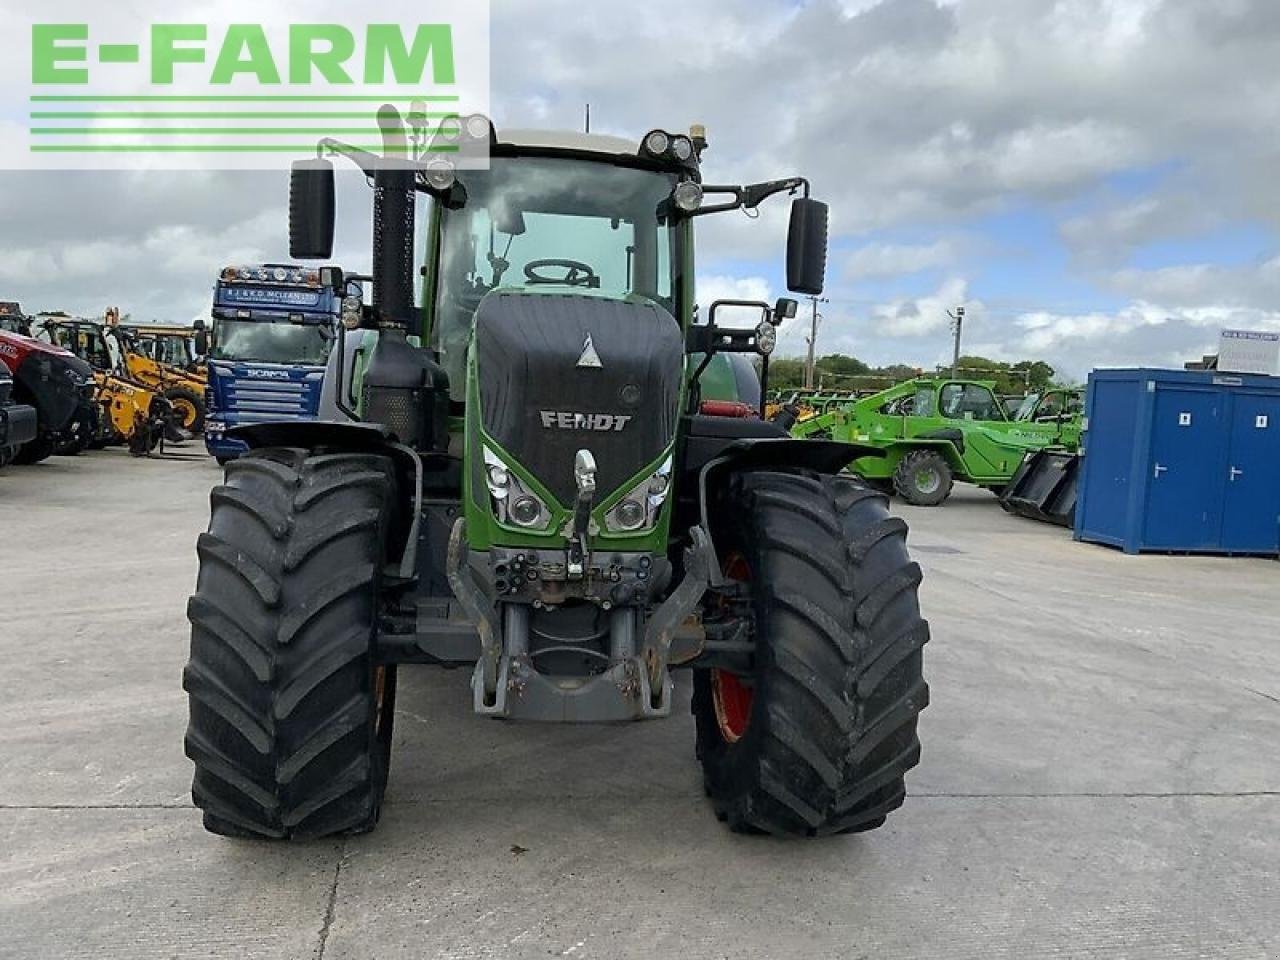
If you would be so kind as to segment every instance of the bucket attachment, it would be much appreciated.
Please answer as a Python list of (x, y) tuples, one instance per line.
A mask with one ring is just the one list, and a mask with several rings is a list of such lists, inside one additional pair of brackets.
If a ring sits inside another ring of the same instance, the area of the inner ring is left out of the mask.
[(1029, 453), (1001, 495), (1000, 502), (1003, 509), (1013, 514), (1070, 528), (1074, 526), (1081, 455), (1061, 450), (1046, 449)]

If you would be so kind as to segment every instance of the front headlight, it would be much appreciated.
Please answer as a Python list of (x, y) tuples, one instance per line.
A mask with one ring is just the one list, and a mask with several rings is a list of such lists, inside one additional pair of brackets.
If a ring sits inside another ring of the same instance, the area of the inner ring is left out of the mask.
[(700, 184), (693, 181), (683, 181), (675, 187), (673, 194), (673, 201), (680, 210), (690, 213), (699, 209), (703, 201), (703, 189)]
[(777, 346), (777, 329), (769, 321), (762, 321), (756, 329), (756, 343), (758, 353), (763, 356), (770, 356)]
[(485, 478), (490, 498), (491, 509), (500, 523), (529, 530), (539, 531), (546, 530), (550, 525), (551, 513), (547, 505), (514, 474), (493, 451), (486, 447), (483, 451), (485, 463)]
[(341, 309), (341, 320), (343, 327), (349, 331), (359, 329), (362, 317), (362, 297), (354, 296), (343, 297)]
[(671, 488), (672, 457), (668, 457), (656, 471), (629, 490), (622, 497), (605, 515), (605, 526), (609, 533), (634, 533), (651, 529), (656, 525)]

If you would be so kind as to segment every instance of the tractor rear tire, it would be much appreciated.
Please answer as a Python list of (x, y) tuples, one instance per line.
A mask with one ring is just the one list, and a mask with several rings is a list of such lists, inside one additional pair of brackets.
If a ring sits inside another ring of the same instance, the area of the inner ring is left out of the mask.
[(204, 398), (193, 389), (183, 386), (174, 386), (164, 390), (164, 396), (172, 406), (173, 426), (186, 432), (189, 436), (172, 435), (167, 439), (189, 439), (202, 433), (206, 417), (206, 409)]
[(182, 680), (191, 704), (185, 751), (195, 764), (192, 795), (208, 830), (222, 835), (298, 839), (372, 830), (378, 819), (389, 766), (396, 672), (375, 662), (376, 615), (381, 572), (395, 504), (395, 476), (389, 460), (381, 456), (276, 448), (251, 451), (228, 466), (225, 484), (212, 490), (210, 528), (198, 540), (198, 586), (187, 607), (192, 626), (191, 655)]
[(867, 831), (879, 826), (905, 800), (904, 774), (919, 762), (917, 717), (928, 701), (928, 688), (922, 676), (922, 648), (930, 636), (917, 602), (920, 568), (907, 557), (905, 522), (888, 515), (888, 498), (848, 478), (759, 471), (739, 477), (715, 535), (729, 574), (736, 564), (750, 583), (756, 642), (754, 673), (739, 677), (708, 669), (695, 671), (693, 706), (705, 786), (718, 816), (734, 831), (807, 836)]
[(48, 435), (40, 435), (21, 446), (14, 457), (13, 462), (19, 465), (31, 465), (44, 461), (54, 454), (56, 447), (55, 441)]
[(931, 449), (911, 451), (903, 457), (893, 475), (894, 490), (905, 502), (917, 506), (939, 506), (950, 496), (954, 485), (954, 477), (951, 467), (940, 453)]

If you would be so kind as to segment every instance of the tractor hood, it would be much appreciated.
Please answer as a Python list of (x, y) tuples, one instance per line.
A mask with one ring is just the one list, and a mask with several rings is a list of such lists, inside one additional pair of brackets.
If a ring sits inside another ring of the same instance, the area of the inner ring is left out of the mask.
[(90, 365), (65, 349), (14, 333), (0, 331), (0, 359), (6, 363), (13, 373), (15, 398), (37, 408), (42, 429), (57, 431), (65, 427), (83, 404), (91, 400), (93, 393), (93, 372)]
[(679, 324), (665, 309), (648, 300), (616, 300), (566, 293), (495, 291), (484, 298), (476, 312), (474, 350), (483, 431), (566, 506), (574, 502), (573, 464), (577, 450), (590, 450), (598, 465), (598, 482), (601, 498), (620, 487), (669, 448), (675, 437), (684, 362), (684, 341)]

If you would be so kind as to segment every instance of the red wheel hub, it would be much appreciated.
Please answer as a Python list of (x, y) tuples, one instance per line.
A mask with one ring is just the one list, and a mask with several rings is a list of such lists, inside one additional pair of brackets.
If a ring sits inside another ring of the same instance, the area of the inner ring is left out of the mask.
[(735, 675), (719, 669), (713, 669), (711, 678), (714, 706), (719, 729), (724, 740), (729, 743), (735, 743), (744, 735), (748, 726), (753, 700), (753, 689), (747, 686)]
[[(737, 675), (720, 669), (712, 669), (711, 674), (713, 704), (721, 736), (728, 744), (736, 743), (745, 733), (748, 727), (754, 698), (754, 690)], [(750, 570), (742, 554), (733, 554), (725, 564), (725, 573), (729, 578), (745, 582), (751, 581)]]

